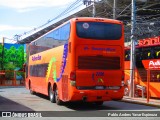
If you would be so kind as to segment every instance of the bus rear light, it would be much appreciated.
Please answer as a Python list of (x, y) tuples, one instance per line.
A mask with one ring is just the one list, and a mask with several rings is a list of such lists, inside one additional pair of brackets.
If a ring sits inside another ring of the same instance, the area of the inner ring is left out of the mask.
[(124, 76), (122, 74), (122, 81), (124, 81)]
[(76, 81), (70, 81), (71, 86), (76, 86)]
[(121, 81), (121, 86), (124, 86), (124, 81)]
[(124, 72), (124, 70), (122, 73), (122, 81), (124, 81), (124, 75), (125, 77)]
[(76, 72), (74, 71), (73, 70), (70, 74), (70, 84), (73, 86), (77, 85), (76, 84)]
[(70, 80), (72, 81), (76, 81), (76, 73), (77, 72), (73, 71), (70, 73)]

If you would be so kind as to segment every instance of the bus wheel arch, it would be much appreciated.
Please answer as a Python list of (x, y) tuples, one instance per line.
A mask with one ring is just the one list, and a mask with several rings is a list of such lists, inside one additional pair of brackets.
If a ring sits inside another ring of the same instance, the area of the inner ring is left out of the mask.
[(53, 88), (55, 95), (55, 101), (57, 105), (62, 105), (63, 101), (62, 103), (62, 100), (59, 99), (58, 88), (56, 84), (55, 85), (54, 83)]
[(32, 94), (35, 94), (34, 90), (33, 92), (31, 85), (32, 87), (31, 80), (29, 78), (28, 88), (29, 86), (30, 94), (34, 95)]
[(55, 91), (57, 87), (57, 84), (55, 82), (53, 85), (53, 91)]

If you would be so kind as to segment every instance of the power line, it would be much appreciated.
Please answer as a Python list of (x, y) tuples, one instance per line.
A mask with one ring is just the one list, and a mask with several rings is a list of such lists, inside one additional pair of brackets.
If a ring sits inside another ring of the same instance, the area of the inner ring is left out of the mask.
[[(45, 23), (39, 26), (38, 27), (31, 30), (23, 33), (24, 34), (18, 35), (20, 38), (21, 36), (31, 33), (31, 32), (34, 32), (35, 30), (37, 30), (45, 26), (51, 22), (61, 17), (63, 17), (63, 15), (66, 15), (67, 13), (71, 12), (71, 8), (73, 10), (72, 8), (75, 7), (77, 4), (80, 3), (82, 0), (77, 0), (66, 8), (63, 12), (61, 12), (60, 14), (53, 18), (53, 19), (49, 20)], [(81, 6), (82, 4), (79, 5), (78, 7)], [(16, 34), (15, 36), (17, 36)], [(77, 8), (77, 7), (76, 8)]]
[(52, 21), (62, 16), (63, 15), (70, 9), (80, 2), (82, 1), (80, 0), (78, 0), (72, 4), (60, 14), (51, 20)]
[(39, 29), (45, 26), (51, 22), (61, 17), (65, 14), (67, 13), (65, 12), (69, 13), (67, 11), (73, 7), (81, 1), (82, 0), (78, 0), (72, 4), (64, 10), (64, 11), (54, 18), (50, 20), (49, 20), (44, 24), (36, 28), (37, 29)]
[[(160, 10), (157, 8), (152, 10), (151, 8), (148, 9), (144, 6), (146, 5), (141, 5), (137, 7), (135, 11), (137, 12), (140, 11), (144, 11), (148, 10), (151, 12), (149, 16), (148, 14), (145, 15), (141, 15), (141, 13), (137, 14), (135, 24), (136, 33), (135, 34), (135, 39), (138, 39), (136, 40), (146, 37), (150, 37), (156, 35), (160, 35)], [(127, 4), (121, 5), (123, 6), (118, 6), (118, 8), (116, 8), (117, 12), (117, 14), (119, 14), (120, 19), (124, 22), (125, 26), (125, 40), (130, 40), (130, 36), (131, 34), (130, 32), (131, 28), (129, 25), (131, 22), (129, 18), (130, 16), (130, 10), (131, 12), (130, 5), (131, 5), (128, 1)], [(25, 33), (26, 34), (34, 32), (34, 31), (46, 26), (47, 25), (51, 22), (65, 16), (69, 13), (76, 9), (82, 5), (84, 5), (83, 4), (82, 0), (77, 0), (72, 3), (73, 4), (68, 5), (65, 10), (52, 19), (47, 21), (46, 23)], [(100, 12), (101, 11), (96, 11), (99, 13), (95, 14), (99, 16), (99, 17), (108, 15), (107, 16), (108, 18), (112, 17), (112, 6), (111, 3), (113, 2), (106, 0), (101, 0), (101, 4), (102, 2), (104, 6), (104, 10)], [(129, 19), (124, 19), (123, 16), (125, 17), (125, 14), (128, 18)], [(109, 7), (111, 10), (107, 11), (108, 9)], [(151, 14), (152, 12), (155, 14)], [(124, 8), (123, 9), (123, 10), (120, 9)], [(92, 0), (88, 0), (90, 1)], [(120, 2), (119, 0), (118, 2)], [(98, 1), (97, 3), (99, 3)], [(121, 15), (122, 13), (122, 17)], [(143, 8), (145, 9), (142, 9)]]
[(84, 4), (82, 3), (80, 4), (74, 8), (70, 9), (67, 13), (66, 11), (66, 14), (69, 13), (82, 5)]

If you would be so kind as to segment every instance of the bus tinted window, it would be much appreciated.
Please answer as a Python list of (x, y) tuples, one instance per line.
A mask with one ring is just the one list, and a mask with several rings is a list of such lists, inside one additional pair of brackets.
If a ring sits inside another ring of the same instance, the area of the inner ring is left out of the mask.
[(143, 60), (148, 59), (154, 59), (155, 57), (155, 53), (154, 48), (150, 47), (146, 47), (142, 48), (142, 56)]
[(125, 61), (129, 61), (130, 59), (130, 50), (126, 50), (125, 53)]
[[(135, 51), (135, 55), (136, 61), (146, 60), (153, 59), (159, 59), (160, 57), (160, 47), (158, 46), (152, 46), (154, 47), (150, 47), (136, 48)], [(125, 50), (125, 61), (129, 61), (130, 59), (130, 50)]]
[(46, 77), (47, 67), (48, 69), (48, 64), (38, 64), (36, 65), (31, 65), (30, 68), (30, 75), (36, 77)]
[(42, 37), (38, 38), (36, 41), (31, 43), (30, 46), (31, 46), (30, 49), (30, 55), (38, 53), (52, 48), (66, 44), (69, 38), (70, 34), (70, 23), (68, 23), (48, 33)]
[(160, 46), (156, 46), (154, 49), (155, 51), (155, 55), (156, 57), (155, 58), (159, 59), (160, 57)]
[(69, 39), (70, 29), (70, 24), (69, 23), (53, 31), (45, 36), (44, 35), (46, 41), (49, 37), (50, 38), (53, 40), (63, 40), (61, 41), (66, 40), (68, 40)]
[(78, 37), (83, 38), (89, 39), (104, 40), (119, 40), (121, 38), (122, 34), (122, 26), (119, 24), (104, 23), (102, 22), (77, 22), (76, 25), (76, 30)]

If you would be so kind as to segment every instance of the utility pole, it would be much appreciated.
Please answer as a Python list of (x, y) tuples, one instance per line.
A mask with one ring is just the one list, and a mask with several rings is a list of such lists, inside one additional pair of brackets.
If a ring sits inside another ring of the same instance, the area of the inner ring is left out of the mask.
[(113, 19), (116, 19), (116, 10), (117, 4), (117, 0), (114, 0), (113, 5)]
[(2, 37), (2, 58), (1, 65), (1, 69), (4, 70), (4, 43), (5, 39), (6, 38)]
[(83, 0), (83, 4), (87, 6), (86, 7), (90, 5), (91, 5), (92, 1), (93, 2), (92, 7), (92, 17), (95, 17), (96, 13), (95, 2), (95, 0)]
[(16, 35), (18, 34), (14, 35), (14, 39), (18, 42), (19, 42), (20, 36), (21, 35)]
[(96, 12), (95, 7), (95, 0), (93, 0), (93, 8), (92, 13), (92, 17), (95, 17)]
[(135, 35), (134, 37), (135, 31), (135, 0), (132, 0), (132, 5), (131, 20), (131, 38), (130, 36), (131, 40), (131, 44), (130, 59), (130, 91), (129, 95), (130, 97), (134, 97), (134, 80), (135, 76), (134, 72), (135, 68)]

